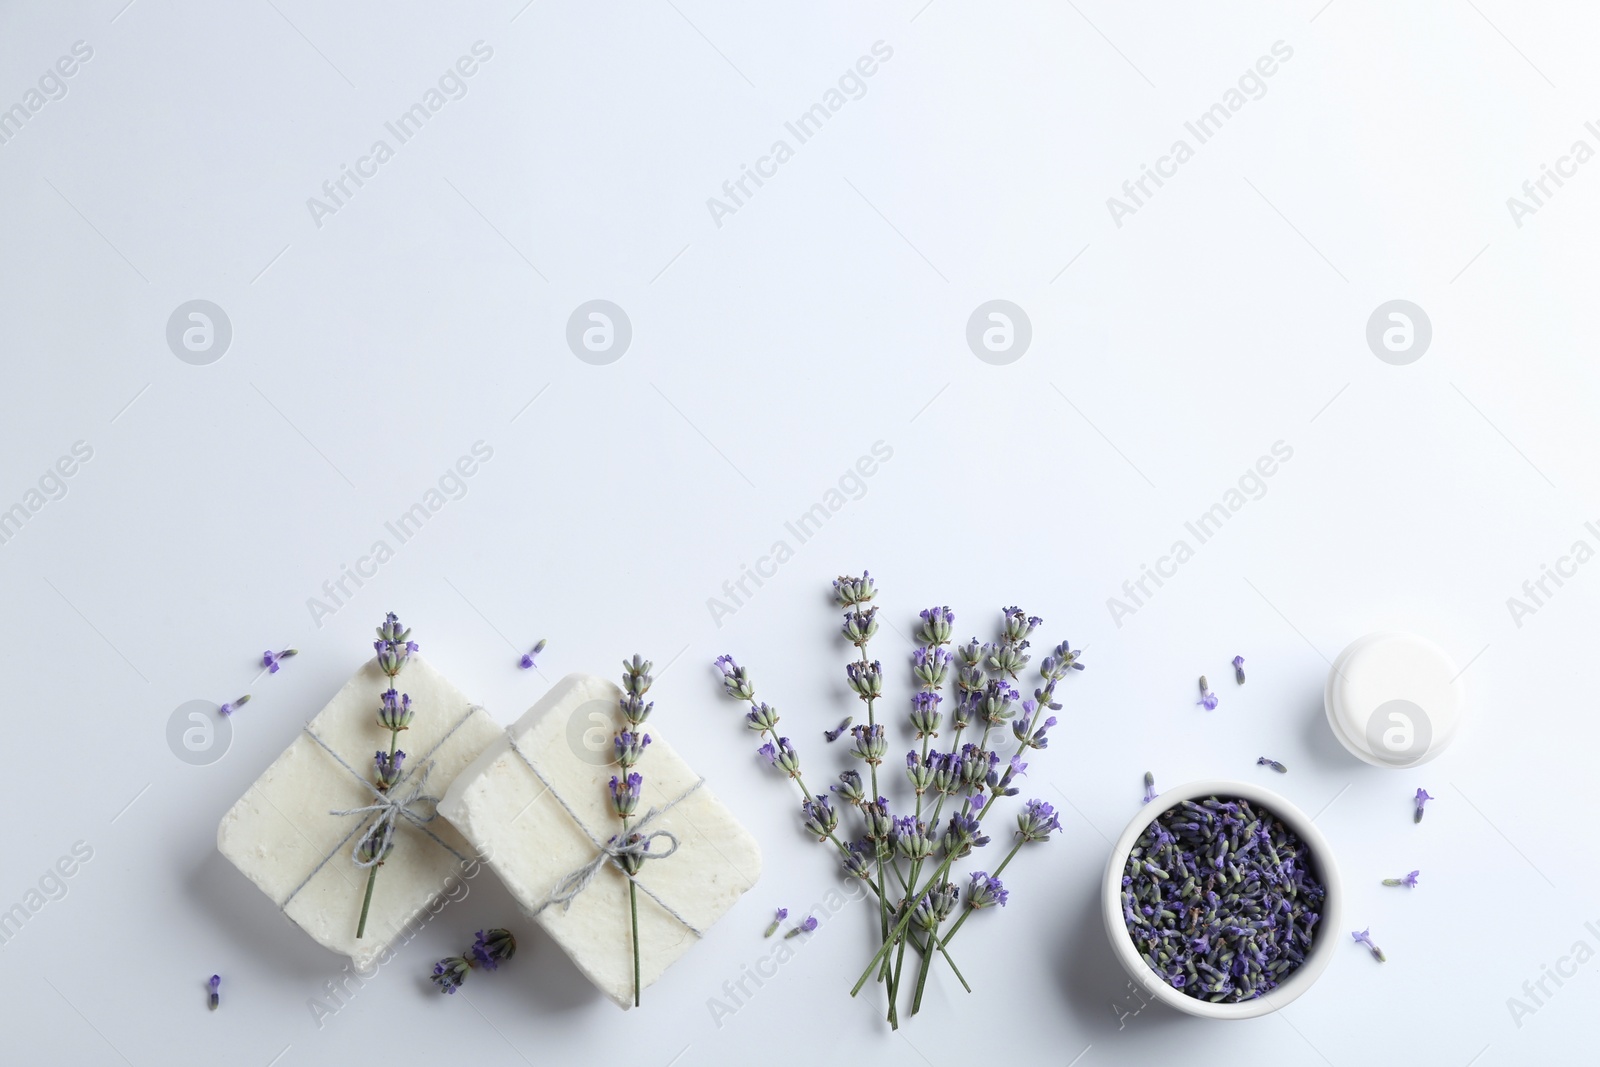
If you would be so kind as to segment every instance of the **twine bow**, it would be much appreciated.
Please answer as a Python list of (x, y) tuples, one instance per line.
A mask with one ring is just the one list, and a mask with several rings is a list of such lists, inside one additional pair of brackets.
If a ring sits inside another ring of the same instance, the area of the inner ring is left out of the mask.
[[(433, 763), (423, 763), (420, 774), (407, 773), (386, 793), (370, 780), (361, 779), (374, 795), (375, 803), (355, 808), (329, 811), (334, 816), (363, 815), (374, 812), (378, 813), (377, 819), (361, 836), (352, 853), (352, 858), (357, 868), (366, 869), (379, 865), (391, 849), (397, 824), (402, 818), (420, 828), (438, 817), (436, 809), (424, 816), (412, 810), (412, 805), (424, 803), (436, 805), (440, 798), (422, 793)], [(369, 850), (372, 857), (364, 861), (361, 856), (365, 842), (378, 838), (381, 832), (381, 846)], [(408, 783), (412, 788), (401, 797), (395, 795)]]

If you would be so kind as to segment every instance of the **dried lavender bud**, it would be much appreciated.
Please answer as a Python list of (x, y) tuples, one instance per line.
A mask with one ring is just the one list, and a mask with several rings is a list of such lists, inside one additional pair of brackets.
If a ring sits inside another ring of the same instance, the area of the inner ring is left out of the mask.
[(1397, 887), (1403, 886), (1407, 888), (1414, 888), (1417, 884), (1420, 870), (1413, 870), (1403, 878), (1392, 878), (1383, 880), (1382, 884), (1386, 886)]
[(870, 663), (853, 662), (847, 665), (846, 672), (851, 689), (864, 701), (870, 701), (882, 695), (882, 668), (878, 660)]
[[(985, 646), (975, 637), (965, 644), (956, 648), (955, 654), (963, 668), (978, 668), (985, 654)], [(980, 686), (981, 684), (981, 671), (978, 676)]]
[(263, 652), (261, 664), (269, 673), (277, 673), (281, 666), (282, 661), (299, 654), (296, 649), (291, 648), (277, 652), (269, 650)]
[(1267, 766), (1279, 773), (1287, 773), (1287, 767), (1281, 762), (1262, 756), (1256, 761), (1257, 765)]
[(420, 650), (416, 642), (409, 640), (411, 629), (401, 626), (395, 613), (388, 613), (383, 624), (376, 631), (378, 640), (373, 643), (380, 669), (391, 678), (397, 676), (412, 653)]
[(806, 829), (817, 837), (820, 842), (826, 840), (837, 828), (838, 816), (827, 796), (819, 795), (813, 800), (803, 801), (801, 808)]
[[(1032, 712), (1030, 708), (1028, 714), (1018, 718), (1012, 722), (1012, 733), (1025, 748), (1040, 749), (1048, 747), (1047, 731), (1059, 722), (1053, 715), (1049, 717), (1030, 735), (1027, 728), (1032, 721)], [(1033, 702), (1024, 702), (1026, 706)]]
[(468, 953), (474, 963), (488, 971), (497, 970), (499, 963), (511, 959), (516, 950), (516, 941), (510, 931), (503, 928), (476, 931), (475, 941)]
[(775, 728), (779, 720), (777, 712), (766, 703), (752, 704), (750, 711), (746, 713), (745, 719), (747, 724), (751, 729), (764, 733)]
[(443, 958), (435, 965), (431, 979), (439, 988), (442, 993), (453, 995), (463, 983), (471, 968), (471, 962), (464, 957), (457, 956)]
[(1276, 817), (1244, 800), (1209, 797), (1177, 804), (1152, 821), (1130, 851), (1123, 874), (1122, 905), (1129, 936), (1146, 964), (1170, 985), (1197, 999), (1230, 1003), (1253, 999), (1273, 990), (1306, 960), (1327, 891), (1315, 874), (1310, 849)]
[(1147, 771), (1144, 775), (1144, 792), (1143, 801), (1146, 805), (1156, 799), (1156, 793), (1154, 787), (1154, 777), (1152, 772)]
[(400, 779), (406, 754), (403, 750), (398, 750), (391, 754), (379, 749), (375, 754), (374, 762), (375, 770), (375, 783), (380, 790), (387, 791)]
[(842, 784), (830, 787), (836, 792), (842, 800), (853, 805), (858, 805), (865, 799), (865, 795), (862, 777), (858, 771), (852, 769), (842, 772), (839, 777)]
[(937, 933), (940, 926), (954, 911), (959, 900), (960, 890), (947, 880), (934, 887), (924, 894), (913, 911), (912, 922), (922, 929), (930, 933)]
[(1020, 698), (1020, 693), (1004, 681), (996, 680), (988, 682), (978, 703), (978, 711), (984, 722), (991, 726), (1002, 726), (1016, 715), (1017, 709), (1014, 705)]
[(1245, 682), (1245, 674), (1243, 669), (1244, 657), (1236, 655), (1231, 662), (1235, 670), (1237, 684), (1242, 686)]
[(1018, 837), (1025, 842), (1046, 841), (1052, 832), (1060, 830), (1059, 818), (1054, 808), (1049, 803), (1033, 799), (1026, 802), (1023, 810), (1018, 816)]
[(954, 658), (948, 650), (941, 647), (915, 649), (913, 653), (913, 676), (926, 688), (935, 689), (943, 686)]
[(214, 974), (209, 980), (209, 1008), (214, 1011), (219, 1007), (220, 999), (219, 993), (220, 981), (220, 975)]
[(891, 835), (891, 842), (895, 850), (900, 856), (913, 861), (922, 860), (933, 854), (939, 842), (940, 836), (936, 827), (930, 828), (926, 822), (908, 816), (895, 819)]
[(921, 796), (927, 791), (934, 781), (939, 753), (929, 753), (927, 757), (923, 757), (915, 749), (907, 752), (907, 776), (917, 796)]
[(1018, 607), (1013, 606), (1003, 609), (1003, 622), (1002, 626), (1003, 640), (1006, 644), (1021, 644), (1044, 621), (1036, 616), (1029, 616)]
[(544, 649), (547, 645), (547, 639), (540, 639), (532, 648), (529, 652), (524, 654), (520, 657), (519, 664), (520, 668), (525, 670), (534, 668), (536, 665), (536, 658)]
[(1009, 897), (1009, 891), (1005, 889), (1000, 879), (990, 876), (985, 872), (979, 871), (972, 874), (967, 896), (967, 907), (973, 909), (978, 909), (996, 906), (1005, 906)]
[(785, 934), (785, 938), (792, 938), (803, 933), (808, 934), (815, 931), (818, 925), (818, 920), (813, 916), (809, 916)]
[(1383, 952), (1369, 936), (1369, 929), (1351, 933), (1353, 938), (1356, 942), (1366, 945), (1373, 956), (1380, 963), (1387, 961)]
[(798, 754), (787, 737), (779, 737), (775, 743), (769, 742), (758, 749), (758, 753), (768, 759), (769, 763), (783, 771), (792, 778), (798, 777), (800, 773)]
[(1215, 693), (1210, 690), (1205, 676), (1199, 676), (1199, 689), (1202, 697), (1197, 703), (1203, 706), (1208, 711), (1214, 710), (1219, 702)]
[(869, 841), (856, 841), (849, 844), (841, 859), (848, 874), (871, 883), (873, 874), (872, 863), (876, 856), (876, 847)]
[(229, 716), (240, 707), (249, 702), (251, 697), (247, 694), (237, 698), (230, 703), (225, 703), (220, 706), (218, 710), (220, 715)]
[(765, 931), (763, 936), (768, 939), (775, 934), (783, 920), (787, 918), (788, 912), (788, 908), (777, 908), (775, 914), (775, 916)]
[(614, 739), (614, 747), (617, 763), (624, 770), (632, 768), (642, 756), (646, 747), (653, 742), (650, 735), (621, 730)]
[(620, 817), (625, 818), (631, 816), (637, 808), (642, 791), (643, 776), (636, 771), (623, 777), (612, 776), (609, 781), (609, 790), (612, 800), (614, 812)]
[(867, 838), (872, 841), (887, 841), (894, 830), (894, 819), (888, 806), (887, 798), (879, 796), (876, 800), (865, 801), (861, 806)]
[(842, 720), (837, 728), (824, 731), (825, 740), (830, 743), (835, 742), (850, 726), (853, 721), (853, 716), (848, 716)]
[(873, 766), (880, 765), (887, 751), (887, 741), (883, 723), (866, 725), (856, 725), (850, 730), (856, 742), (852, 749), (852, 754)]
[(1423, 817), (1425, 803), (1429, 800), (1436, 799), (1429, 795), (1424, 788), (1419, 788), (1416, 792), (1414, 799), (1415, 806), (1414, 823), (1420, 823)]
[(879, 628), (876, 618), (877, 608), (873, 607), (864, 611), (856, 610), (845, 614), (842, 632), (846, 639), (857, 648), (864, 647), (877, 632)]

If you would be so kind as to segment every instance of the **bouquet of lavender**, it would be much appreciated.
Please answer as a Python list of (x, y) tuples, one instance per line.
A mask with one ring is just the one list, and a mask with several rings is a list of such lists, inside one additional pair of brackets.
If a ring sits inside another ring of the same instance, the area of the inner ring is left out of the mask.
[[(912, 798), (897, 810), (880, 790), (879, 771), (890, 749), (886, 726), (876, 717), (885, 679), (882, 664), (868, 657), (867, 646), (878, 629), (875, 587), (868, 573), (834, 581), (835, 600), (846, 609), (842, 631), (858, 657), (846, 665), (847, 684), (866, 707), (866, 723), (853, 726), (851, 755), (867, 767), (846, 769), (828, 794), (812, 794), (802, 778), (799, 754), (788, 737), (777, 735), (778, 714), (768, 703), (758, 702), (748, 672), (727, 655), (716, 660), (727, 694), (750, 705), (745, 722), (764, 739), (759, 753), (796, 783), (802, 798), (800, 812), (806, 831), (835, 847), (848, 874), (869, 885), (879, 910), (877, 950), (851, 992), (855, 996), (874, 973), (887, 989), (887, 1022), (897, 1029), (907, 944), (919, 958), (911, 1011), (917, 1013), (936, 953), (970, 991), (948, 948), (973, 912), (1005, 905), (1010, 894), (999, 877), (1024, 844), (1045, 841), (1060, 825), (1054, 808), (1042, 800), (1028, 800), (1017, 813), (1012, 847), (994, 868), (954, 875), (952, 866), (990, 843), (984, 825), (999, 800), (1020, 793), (1017, 781), (1027, 770), (1022, 758), (1030, 749), (1045, 749), (1059, 709), (1055, 689), (1070, 671), (1084, 669), (1067, 641), (1057, 645), (1039, 664), (1040, 687), (1026, 700), (1015, 687), (1030, 662), (1028, 638), (1043, 622), (1015, 607), (1003, 609), (999, 639), (987, 644), (975, 639), (950, 651), (955, 616), (947, 606), (924, 609), (910, 668), (915, 683), (907, 719), (915, 743), (904, 759)], [(854, 807), (861, 834), (847, 841), (840, 837), (840, 810)], [(948, 747), (935, 744), (945, 726), (945, 682), (952, 677)], [(1016, 746), (1004, 763), (999, 751), (1009, 730)], [(955, 809), (941, 823), (947, 803)]]

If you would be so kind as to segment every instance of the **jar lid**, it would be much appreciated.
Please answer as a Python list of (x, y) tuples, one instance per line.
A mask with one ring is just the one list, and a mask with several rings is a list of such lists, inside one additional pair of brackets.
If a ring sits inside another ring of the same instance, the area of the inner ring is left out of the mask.
[(1399, 768), (1419, 765), (1437, 756), (1453, 739), (1463, 716), (1464, 696), (1458, 668), (1440, 647), (1420, 636), (1395, 632), (1379, 632), (1353, 641), (1335, 660), (1325, 687), (1325, 711), (1334, 734), (1353, 755), (1374, 766)]

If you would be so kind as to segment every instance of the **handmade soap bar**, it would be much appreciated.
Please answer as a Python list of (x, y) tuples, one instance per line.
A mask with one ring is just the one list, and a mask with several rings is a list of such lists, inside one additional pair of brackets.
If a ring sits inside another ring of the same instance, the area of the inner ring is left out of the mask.
[[(633, 1005), (633, 947), (627, 878), (610, 859), (601, 862), (592, 881), (565, 905), (550, 900), (565, 878), (593, 863), (620, 828), (606, 784), (614, 772), (611, 739), (622, 724), (619, 688), (603, 679), (577, 674), (567, 676), (455, 778), (438, 809), (487, 861), (509, 890), (596, 986), (625, 1009)], [(637, 814), (660, 810), (644, 831), (667, 830), (678, 842), (674, 854), (645, 862), (637, 877), (641, 984), (647, 988), (757, 881), (761, 856), (755, 841), (663, 738), (659, 727), (670, 713), (659, 710), (643, 727), (653, 740), (634, 770), (645, 780)], [(672, 842), (663, 836), (652, 842), (651, 852), (667, 852)]]
[(218, 849), (314, 939), (366, 970), (474, 857), (471, 846), (443, 819), (435, 818), (434, 804), (425, 796), (440, 797), (460, 770), (504, 731), (418, 655), (413, 654), (393, 684), (410, 696), (415, 717), (398, 738), (408, 774), (428, 777), (403, 780), (392, 792), (401, 797), (420, 781), (423, 795), (408, 808), (422, 823), (399, 818), (392, 851), (377, 871), (365, 936), (355, 938), (369, 872), (356, 866), (352, 853), (378, 813), (332, 814), (374, 804), (374, 792), (362, 783), (372, 779), (374, 751), (388, 749), (390, 733), (378, 725), (375, 715), (390, 681), (373, 660), (364, 665), (224, 816), (218, 830)]

